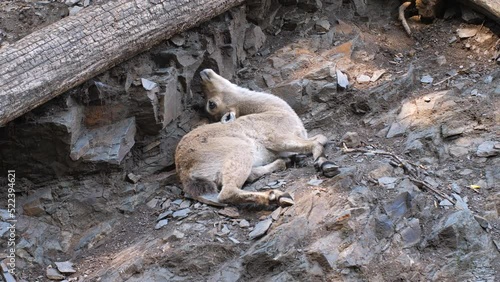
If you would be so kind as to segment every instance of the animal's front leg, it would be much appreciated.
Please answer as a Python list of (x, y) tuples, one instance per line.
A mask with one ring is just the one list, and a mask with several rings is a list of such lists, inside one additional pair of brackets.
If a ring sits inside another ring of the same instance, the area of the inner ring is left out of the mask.
[(306, 154), (312, 153), (314, 160), (316, 168), (322, 171), (323, 174), (328, 177), (333, 177), (339, 173), (339, 167), (332, 162), (327, 160), (324, 154), (324, 145), (327, 141), (327, 138), (321, 135), (308, 139), (304, 139), (299, 137), (293, 136), (278, 136), (273, 140), (274, 142), (266, 144), (266, 148), (274, 151), (281, 152), (292, 152)]
[(339, 167), (333, 162), (327, 159), (324, 153), (324, 147), (329, 140), (323, 135), (319, 134), (310, 138), (308, 140), (319, 142), (321, 146), (320, 150), (316, 151), (316, 155), (313, 148), (314, 165), (317, 170), (321, 170), (324, 176), (329, 177), (333, 177), (339, 173)]
[(247, 182), (253, 182), (263, 176), (267, 174), (271, 173), (275, 171), (282, 170), (286, 169), (287, 165), (287, 161), (289, 161), (289, 159), (280, 159), (282, 158), (278, 159), (273, 162), (263, 166), (254, 167), (252, 168), (251, 173), (247, 180)]
[(242, 190), (238, 187), (229, 185), (224, 185), (217, 199), (219, 203), (230, 204), (255, 204), (265, 206), (277, 204), (283, 207), (294, 205), (294, 201), (290, 194), (276, 189), (260, 192), (255, 192)]

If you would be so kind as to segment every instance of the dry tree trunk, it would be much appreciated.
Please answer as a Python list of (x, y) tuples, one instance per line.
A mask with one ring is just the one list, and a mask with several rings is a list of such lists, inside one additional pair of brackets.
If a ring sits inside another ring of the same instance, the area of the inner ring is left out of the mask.
[(92, 6), (81, 11), (77, 14), (63, 19), (47, 27), (35, 32), (12, 44), (0, 49), (0, 127), (8, 122), (102, 72), (170, 37), (175, 34), (186, 30), (214, 17), (231, 8), (244, 2), (244, 0), (116, 0), (100, 6)]
[(459, 2), (472, 7), (479, 11), (479, 12), (483, 13), (500, 24), (500, 1), (498, 0), (459, 0)]

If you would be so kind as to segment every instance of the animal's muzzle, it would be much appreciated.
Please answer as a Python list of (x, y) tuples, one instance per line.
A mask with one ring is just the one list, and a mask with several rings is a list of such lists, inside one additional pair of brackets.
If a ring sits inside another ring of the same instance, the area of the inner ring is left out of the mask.
[(209, 69), (205, 69), (200, 72), (201, 79), (204, 81), (210, 81), (210, 71)]

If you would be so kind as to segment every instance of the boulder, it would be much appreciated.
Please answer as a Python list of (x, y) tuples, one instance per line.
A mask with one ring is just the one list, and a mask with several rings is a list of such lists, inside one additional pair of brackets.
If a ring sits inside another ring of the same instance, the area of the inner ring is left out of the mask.
[(298, 114), (302, 114), (306, 112), (310, 109), (311, 105), (311, 97), (306, 93), (305, 88), (309, 83), (309, 80), (305, 79), (296, 80), (286, 83), (280, 84), (274, 87), (271, 91), (273, 94), (285, 100)]
[(266, 39), (266, 35), (265, 35), (260, 27), (253, 24), (250, 24), (245, 33), (244, 48), (250, 55), (252, 55), (256, 54), (263, 45)]
[(492, 157), (498, 155), (500, 152), (500, 142), (490, 141), (485, 141), (479, 145), (477, 149), (476, 154), (478, 157)]
[(120, 164), (135, 143), (135, 136), (136, 130), (135, 121), (135, 117), (132, 117), (113, 124), (89, 130), (86, 134), (79, 138), (72, 148), (70, 156), (75, 161), (80, 159), (90, 162), (104, 162), (112, 164)]
[(301, 9), (307, 12), (312, 13), (317, 11), (323, 7), (322, 2), (319, 0), (298, 0), (297, 6)]

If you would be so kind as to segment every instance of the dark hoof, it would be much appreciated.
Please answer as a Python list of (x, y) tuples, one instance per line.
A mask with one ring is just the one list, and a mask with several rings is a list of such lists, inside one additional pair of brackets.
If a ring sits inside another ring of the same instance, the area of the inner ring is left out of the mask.
[(307, 160), (308, 156), (304, 154), (298, 154), (290, 157), (291, 163), (292, 166), (297, 167), (303, 167), (307, 166)]
[(293, 162), (291, 158), (281, 158), (283, 159), (285, 163), (286, 169), (293, 167)]
[(294, 203), (293, 199), (289, 193), (286, 193), (284, 194), (278, 198), (278, 202), (281, 207), (286, 207), (294, 205)]
[(218, 194), (214, 193), (212, 194), (204, 194), (197, 197), (194, 199), (202, 203), (213, 206), (218, 207), (225, 207), (228, 205), (218, 201)]
[(326, 161), (321, 164), (321, 170), (324, 176), (330, 178), (335, 176), (339, 174), (340, 173), (339, 166), (330, 161)]

